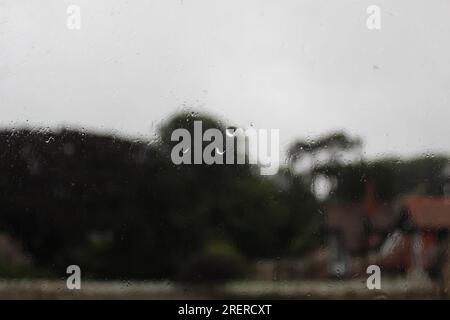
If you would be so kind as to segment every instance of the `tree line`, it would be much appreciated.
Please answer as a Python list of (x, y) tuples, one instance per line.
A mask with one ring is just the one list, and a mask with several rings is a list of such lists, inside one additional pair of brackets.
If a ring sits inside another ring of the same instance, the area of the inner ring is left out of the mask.
[[(164, 279), (184, 281), (210, 281), (247, 276), (250, 263), (259, 259), (299, 256), (323, 244), (322, 220), (324, 202), (334, 198), (344, 201), (355, 201), (362, 196), (364, 181), (375, 181), (380, 198), (386, 201), (424, 185), (423, 193), (438, 194), (442, 192), (443, 179), (442, 172), (449, 161), (447, 157), (423, 157), (406, 161), (394, 159), (341, 161), (336, 154), (352, 152), (362, 142), (343, 133), (330, 134), (314, 142), (303, 140), (294, 142), (289, 152), (289, 164), (272, 177), (261, 177), (252, 165), (174, 165), (169, 157), (174, 143), (170, 138), (174, 129), (182, 127), (192, 131), (193, 121), (202, 119), (204, 130), (211, 128), (226, 129), (221, 121), (210, 116), (187, 112), (175, 115), (160, 126), (157, 138), (151, 141), (133, 140), (118, 136), (65, 129), (57, 130), (21, 129), (0, 131), (0, 233), (6, 234), (20, 245), (33, 262), (29, 267), (8, 266), (9, 261), (0, 255), (0, 276), (58, 277), (65, 274), (66, 266), (76, 264), (82, 268), (84, 276), (100, 279)], [(321, 174), (334, 183), (326, 200), (318, 200), (311, 188), (314, 178)], [(314, 156), (318, 151), (332, 154), (326, 160), (313, 165), (305, 172), (297, 172), (294, 164), (303, 159)]]

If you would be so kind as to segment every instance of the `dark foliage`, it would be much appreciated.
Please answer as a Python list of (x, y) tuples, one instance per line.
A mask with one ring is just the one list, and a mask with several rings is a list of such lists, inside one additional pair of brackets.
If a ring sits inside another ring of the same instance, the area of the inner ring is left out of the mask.
[[(169, 134), (173, 128), (192, 125), (193, 115), (183, 114), (173, 119), (160, 128), (160, 139), (152, 143), (134, 141), (107, 135), (89, 134), (77, 131), (63, 130), (57, 132), (26, 130), (0, 131), (0, 199), (2, 206), (0, 213), (0, 230), (17, 239), (31, 256), (36, 268), (47, 270), (55, 276), (62, 275), (69, 264), (76, 264), (82, 267), (85, 276), (100, 278), (173, 278), (183, 270), (185, 264), (198, 265), (204, 257), (204, 249), (214, 241), (225, 241), (241, 256), (252, 259), (292, 254), (292, 242), (317, 215), (317, 207), (313, 195), (297, 182), (292, 187), (280, 190), (272, 180), (260, 177), (247, 165), (173, 165), (170, 159), (171, 140)], [(215, 120), (203, 116), (205, 127), (221, 127)], [(215, 255), (215, 261), (229, 260), (229, 257)]]

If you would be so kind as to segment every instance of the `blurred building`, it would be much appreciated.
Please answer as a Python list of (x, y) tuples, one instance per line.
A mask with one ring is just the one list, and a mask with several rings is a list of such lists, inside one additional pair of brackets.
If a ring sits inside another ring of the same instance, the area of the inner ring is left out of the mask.
[(365, 257), (368, 253), (376, 251), (380, 249), (387, 237), (395, 228), (398, 219), (392, 206), (379, 203), (376, 199), (374, 187), (368, 184), (366, 195), (361, 203), (332, 203), (328, 205), (326, 217), (326, 228), (329, 251), (329, 255), (328, 272), (333, 275), (344, 276), (352, 274), (352, 268), (354, 257)]
[[(425, 196), (407, 196), (400, 199), (394, 204), (379, 204), (374, 201), (373, 192), (369, 191), (366, 197), (362, 203), (332, 205), (328, 208), (326, 224), (329, 247), (328, 270), (331, 275), (347, 276), (366, 271), (359, 269), (368, 264), (378, 264), (386, 271), (411, 273), (432, 276), (440, 275), (447, 262), (448, 233), (450, 229), (450, 197), (446, 196), (433, 197)], [(365, 264), (356, 264), (361, 258), (365, 260)]]

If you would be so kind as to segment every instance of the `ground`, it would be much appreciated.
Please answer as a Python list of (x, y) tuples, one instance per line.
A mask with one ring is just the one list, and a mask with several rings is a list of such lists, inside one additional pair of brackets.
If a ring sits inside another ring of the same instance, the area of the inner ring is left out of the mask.
[(16, 280), (0, 280), (0, 299), (200, 299), (237, 298), (258, 299), (262, 298), (283, 299), (430, 299), (449, 298), (443, 296), (441, 288), (435, 283), (424, 283), (398, 278), (383, 281), (381, 290), (368, 290), (364, 279), (356, 279), (341, 281), (316, 281), (266, 282), (257, 281), (235, 282), (213, 288), (202, 288), (184, 287), (168, 282), (107, 281), (103, 282), (87, 281), (83, 282), (81, 290), (68, 290), (64, 281), (26, 280), (22, 281)]

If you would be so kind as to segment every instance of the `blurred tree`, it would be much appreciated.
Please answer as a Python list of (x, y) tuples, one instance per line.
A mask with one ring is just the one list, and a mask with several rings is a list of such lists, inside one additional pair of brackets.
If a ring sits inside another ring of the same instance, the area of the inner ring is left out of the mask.
[(202, 120), (203, 129), (216, 128), (222, 131), (226, 128), (212, 117), (189, 112), (175, 115), (160, 127), (158, 139), (150, 143), (146, 141), (131, 141), (116, 136), (100, 135), (68, 130), (53, 132), (46, 130), (20, 130), (0, 132), (0, 144), (3, 151), (0, 155), (0, 200), (3, 206), (0, 216), (0, 229), (21, 242), (37, 267), (48, 270), (56, 275), (63, 275), (68, 264), (81, 265), (85, 276), (107, 278), (174, 278), (187, 263), (203, 257), (209, 244), (220, 242), (229, 244), (237, 254), (249, 259), (269, 258), (292, 254), (292, 242), (306, 229), (305, 225), (316, 212), (316, 204), (312, 195), (298, 182), (299, 178), (286, 175), (282, 178), (289, 182), (281, 188), (276, 182), (276, 177), (269, 179), (260, 177), (250, 165), (174, 165), (170, 158), (171, 147), (176, 143), (169, 138), (175, 128), (192, 129), (194, 120)]
[[(320, 205), (310, 190), (311, 176), (322, 175), (333, 181), (332, 197), (354, 201), (361, 198), (365, 181), (373, 181), (381, 199), (388, 201), (405, 192), (424, 192), (428, 194), (437, 194), (442, 191), (442, 173), (449, 158), (436, 156), (401, 161), (388, 159), (365, 162), (357, 158), (351, 162), (341, 161), (340, 154), (357, 151), (361, 141), (341, 133), (334, 133), (309, 142), (296, 142), (290, 151), (291, 164), (309, 155), (313, 157), (313, 167), (308, 173), (300, 174), (281, 168), (277, 175), (263, 178), (251, 165), (174, 165), (170, 159), (171, 148), (178, 142), (171, 141), (171, 134), (175, 128), (185, 128), (192, 133), (194, 120), (201, 120), (203, 129), (216, 128), (224, 132), (226, 126), (212, 116), (186, 112), (174, 115), (160, 126), (157, 139), (151, 142), (63, 129), (56, 132), (45, 130), (0, 130), (0, 199), (2, 206), (0, 213), (0, 230), (16, 240), (29, 254), (36, 269), (56, 276), (65, 274), (66, 267), (71, 264), (79, 264), (85, 276), (100, 278), (137, 278), (174, 279), (181, 275), (182, 280), (216, 278), (222, 280), (241, 275), (245, 261), (299, 255), (320, 244)], [(212, 272), (218, 264), (231, 267)], [(229, 250), (219, 250), (214, 244), (220, 243)], [(326, 153), (324, 160), (319, 159), (319, 153)]]

